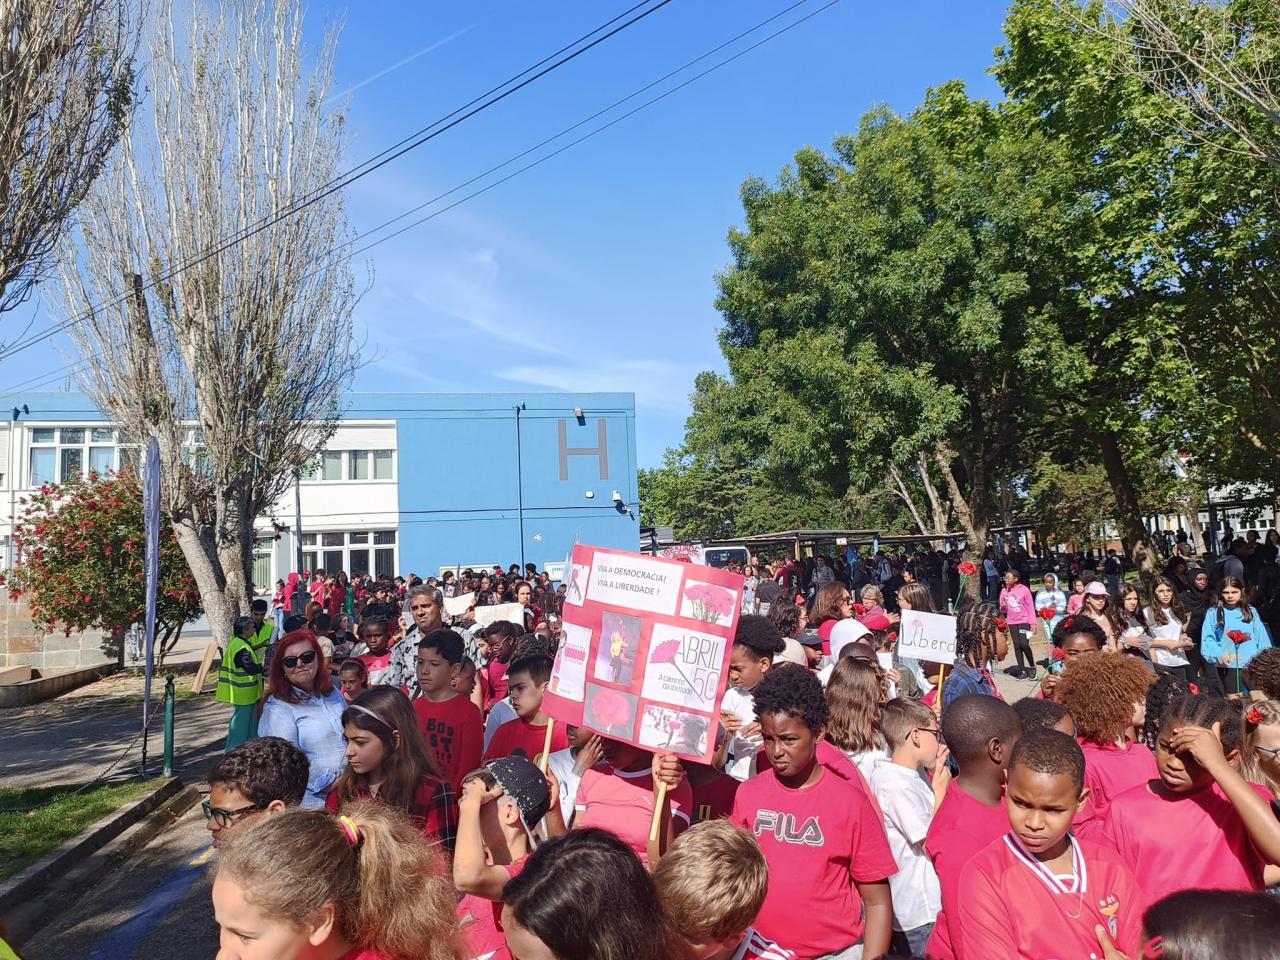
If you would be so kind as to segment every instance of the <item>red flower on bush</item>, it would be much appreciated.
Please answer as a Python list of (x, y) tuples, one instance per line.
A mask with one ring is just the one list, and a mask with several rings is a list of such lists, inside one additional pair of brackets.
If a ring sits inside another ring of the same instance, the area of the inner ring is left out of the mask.
[(1249, 635), (1243, 631), (1239, 630), (1232, 630), (1227, 632), (1227, 638), (1231, 640), (1234, 644), (1238, 646), (1244, 643), (1250, 639)]
[(977, 568), (973, 562), (969, 561), (964, 561), (957, 565), (958, 572), (966, 577), (970, 577), (976, 574)]

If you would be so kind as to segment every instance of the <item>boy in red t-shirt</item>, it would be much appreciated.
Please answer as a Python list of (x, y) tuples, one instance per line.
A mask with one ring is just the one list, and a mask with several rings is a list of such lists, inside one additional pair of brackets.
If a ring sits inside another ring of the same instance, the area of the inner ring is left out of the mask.
[(694, 826), (674, 841), (653, 872), (659, 898), (682, 938), (689, 944), (691, 960), (790, 960), (795, 956), (751, 928), (764, 903), (769, 883), (768, 865), (757, 843), (744, 831), (722, 820), (712, 820)]
[(939, 880), (943, 905), (925, 952), (937, 960), (952, 960), (963, 955), (949, 918), (954, 917), (959, 906), (961, 873), (971, 858), (1008, 831), (1008, 818), (1004, 805), (1004, 788), (1011, 750), (1023, 732), (1017, 712), (1005, 702), (984, 694), (968, 694), (955, 699), (942, 716), (941, 728), (945, 742), (960, 771), (949, 786), (928, 830), (925, 846)]
[(1131, 957), (1142, 947), (1142, 895), (1131, 872), (1114, 851), (1071, 835), (1073, 817), (1087, 800), (1084, 754), (1074, 739), (1055, 730), (1040, 730), (1021, 738), (1013, 750), (1005, 795), (1010, 831), (977, 854), (962, 871), (959, 913), (951, 919), (952, 932), (969, 958), (1011, 960), (1043, 960), (1047, 957), (1115, 956), (1114, 948)]
[(483, 742), (484, 723), (479, 707), (453, 689), (452, 681), (458, 674), (465, 655), (463, 639), (452, 630), (442, 628), (430, 632), (419, 642), (416, 663), (416, 677), (421, 696), (413, 702), (413, 710), (444, 776), (458, 794), (464, 776), (480, 765)]
[(513, 756), (496, 761), (467, 774), (460, 799), (458, 831), (453, 863), (453, 883), (463, 896), (457, 910), (461, 931), (473, 957), (487, 957), (491, 960), (510, 960), (501, 921), (503, 892), (509, 880), (518, 875), (533, 849), (532, 832), (551, 809), (551, 796), (547, 780), (527, 757)]
[[(552, 658), (544, 654), (536, 653), (522, 656), (513, 661), (507, 673), (508, 693), (516, 717), (498, 727), (484, 753), (485, 761), (510, 755), (519, 751), (533, 761), (544, 752), (550, 718), (540, 710), (553, 666)], [(567, 736), (563, 724), (558, 724), (552, 729), (549, 753), (568, 748)]]
[(762, 935), (785, 944), (800, 959), (853, 956), (859, 944), (867, 958), (888, 954), (892, 932), (893, 910), (888, 878), (897, 872), (880, 817), (863, 790), (829, 772), (817, 759), (817, 746), (825, 735), (829, 714), (821, 683), (813, 673), (797, 665), (785, 665), (772, 669), (754, 690), (755, 707), (771, 769), (740, 785), (730, 820), (754, 834), (778, 883), (771, 884), (756, 926)]

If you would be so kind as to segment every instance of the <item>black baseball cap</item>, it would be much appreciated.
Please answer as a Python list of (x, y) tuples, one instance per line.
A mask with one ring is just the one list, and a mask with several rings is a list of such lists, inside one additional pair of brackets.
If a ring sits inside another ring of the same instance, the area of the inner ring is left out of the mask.
[(520, 812), (522, 821), (527, 830), (532, 832), (545, 816), (551, 803), (547, 779), (535, 764), (520, 752), (506, 757), (490, 761), (485, 765), (503, 791), (516, 805)]

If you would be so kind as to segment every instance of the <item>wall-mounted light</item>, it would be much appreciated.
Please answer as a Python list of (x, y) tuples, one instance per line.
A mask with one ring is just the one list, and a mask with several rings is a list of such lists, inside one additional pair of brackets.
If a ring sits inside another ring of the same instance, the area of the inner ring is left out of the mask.
[(586, 490), (585, 493), (585, 498), (589, 500), (594, 499), (595, 495), (593, 490)]
[(577, 406), (573, 408), (573, 414), (576, 419), (581, 424), (585, 423), (585, 415), (582, 407)]

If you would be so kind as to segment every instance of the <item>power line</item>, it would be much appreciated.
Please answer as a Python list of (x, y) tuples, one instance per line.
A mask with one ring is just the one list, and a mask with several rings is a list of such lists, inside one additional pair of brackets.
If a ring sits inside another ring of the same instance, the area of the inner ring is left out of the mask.
[[(335, 178), (276, 213), (253, 224), (209, 250), (199, 253), (143, 285), (142, 290), (146, 291), (219, 254), (342, 189), (495, 105), (668, 5), (671, 0), (643, 0), (632, 7), (523, 71)], [(134, 295), (132, 291), (91, 307), (78, 317), (70, 318), (39, 334), (21, 339), (0, 353), (1, 360), (85, 320), (98, 310), (119, 305), (129, 296)], [(655, 4), (616, 26), (612, 25), (650, 3)], [(606, 32), (581, 46), (588, 39), (611, 26)]]
[[(356, 248), (341, 259), (350, 259), (452, 210), (458, 206), (495, 188), (584, 142), (726, 66), (835, 6), (840, 0), (829, 0), (825, 4), (656, 96), (545, 155), (429, 214), (412, 222), (385, 236)], [(810, 1), (798, 0), (781, 11), (598, 111), (506, 160), (438, 195), (353, 237), (351, 241), (332, 248), (317, 259), (322, 259), (350, 244), (377, 233), (420, 210), (430, 206), (564, 136), (679, 73)], [(82, 322), (83, 317), (67, 323)], [(226, 295), (222, 302), (229, 300), (232, 295)], [(18, 350), (31, 344), (23, 344)]]

